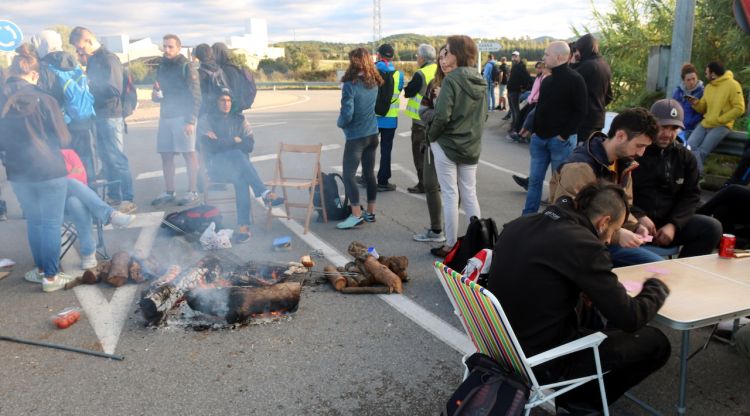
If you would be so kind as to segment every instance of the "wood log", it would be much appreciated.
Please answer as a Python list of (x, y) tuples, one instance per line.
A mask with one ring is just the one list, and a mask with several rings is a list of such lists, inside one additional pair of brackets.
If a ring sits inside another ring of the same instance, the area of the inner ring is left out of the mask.
[(341, 293), (350, 294), (387, 294), (391, 293), (391, 289), (387, 287), (383, 286), (371, 286), (367, 287), (346, 287), (341, 290)]
[(404, 282), (408, 281), (408, 275), (407, 271), (408, 263), (408, 258), (405, 256), (381, 256), (378, 258), (378, 262), (386, 266)]
[[(64, 285), (64, 290), (69, 290), (75, 287), (84, 283), (83, 281), (83, 277), (82, 276), (78, 276)], [(84, 273), (88, 272), (90, 273), (91, 272), (87, 269)]]
[(91, 270), (84, 271), (83, 279), (83, 283), (88, 284), (95, 284), (106, 279), (109, 273), (111, 266), (111, 259), (99, 263), (95, 269)]
[(136, 283), (141, 283), (145, 281), (145, 277), (143, 276), (141, 264), (137, 259), (131, 258), (128, 268), (129, 279)]
[(367, 271), (372, 274), (373, 278), (379, 283), (398, 293), (402, 293), (403, 291), (401, 279), (385, 266), (381, 264), (372, 256), (367, 256), (362, 264)]
[(127, 282), (129, 272), (128, 271), (131, 257), (130, 254), (124, 251), (119, 251), (112, 256), (111, 265), (108, 276), (105, 280), (110, 284), (116, 287), (119, 287), (123, 285)]
[(299, 303), (301, 291), (301, 284), (297, 282), (285, 282), (273, 286), (260, 288), (232, 287), (229, 293), (228, 312), (225, 317), (229, 324), (243, 322), (255, 315), (272, 312), (276, 312), (287, 311), (292, 312), (296, 310)]
[(338, 271), (335, 266), (329, 265), (324, 266), (324, 272), (327, 277), (331, 285), (335, 290), (339, 291), (348, 285), (347, 280)]
[(161, 276), (166, 272), (166, 268), (161, 264), (153, 254), (150, 254), (147, 258), (143, 259), (133, 256), (140, 264), (141, 268), (141, 272), (144, 278), (148, 280), (154, 280)]
[(345, 276), (346, 287), (357, 287), (359, 286), (359, 282), (352, 276)]
[(357, 274), (353, 274), (349, 277), (354, 280), (356, 284), (351, 286), (358, 287), (362, 287), (371, 286), (375, 284), (376, 283), (372, 277), (373, 276), (367, 277), (362, 274), (358, 273)]

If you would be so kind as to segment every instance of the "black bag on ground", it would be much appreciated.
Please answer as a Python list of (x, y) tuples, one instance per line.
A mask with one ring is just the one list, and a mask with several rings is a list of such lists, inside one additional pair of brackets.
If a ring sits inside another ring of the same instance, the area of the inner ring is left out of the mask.
[(381, 76), (383, 79), (383, 84), (379, 86), (375, 106), (375, 113), (380, 116), (386, 116), (390, 109), (394, 91), (394, 77), (393, 75), (395, 71), (387, 71), (385, 72), (379, 71)]
[(218, 208), (210, 205), (201, 205), (168, 214), (162, 221), (161, 227), (166, 229), (172, 235), (199, 234), (203, 232), (209, 226), (211, 222), (214, 222), (217, 230), (222, 228), (222, 216)]
[(510, 416), (523, 414), (530, 392), (529, 386), (517, 375), (505, 370), (493, 358), (481, 353), (475, 353), (467, 359), (466, 363), (470, 373), (447, 402), (443, 415), (448, 416), (470, 415), (475, 416), (486, 416), (495, 415)]
[[(337, 173), (321, 173), (324, 191), (324, 196), (326, 207), (327, 219), (337, 221), (346, 219), (351, 213), (351, 209), (347, 195), (342, 201), (341, 194), (339, 189), (338, 182), (341, 182), (343, 188), (343, 177)], [(313, 204), (318, 214), (318, 221), (323, 222), (323, 213), (320, 196), (320, 185), (315, 187), (313, 200)]]
[(494, 249), (498, 236), (498, 230), (496, 224), (492, 218), (487, 218), (479, 219), (472, 215), (465, 236), (459, 237), (453, 248), (444, 259), (444, 264), (456, 271), (461, 271), (465, 268), (468, 261), (471, 258), (482, 249)]

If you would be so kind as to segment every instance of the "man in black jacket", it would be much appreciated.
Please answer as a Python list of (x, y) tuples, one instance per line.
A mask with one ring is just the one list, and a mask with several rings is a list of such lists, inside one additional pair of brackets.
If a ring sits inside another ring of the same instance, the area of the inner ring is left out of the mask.
[(507, 84), (509, 113), (502, 119), (506, 120), (512, 117), (513, 123), (518, 119), (520, 111), (520, 104), (519, 99), (522, 92), (530, 89), (533, 81), (527, 69), (525, 60), (521, 59), (520, 54), (517, 50), (512, 53), (512, 64)]
[[(574, 199), (564, 197), (541, 214), (523, 216), (505, 225), (495, 247), (487, 286), (500, 302), (526, 355), (531, 356), (587, 335), (591, 331), (580, 327), (575, 309), (583, 292), (615, 328), (602, 331), (608, 336), (599, 347), (607, 399), (611, 403), (665, 364), (671, 352), (670, 342), (661, 331), (645, 325), (655, 317), (669, 293), (667, 286), (657, 278), (648, 278), (636, 298), (629, 296), (613, 272), (606, 245), (627, 217), (627, 198), (622, 188), (610, 183), (596, 182), (583, 188)], [(591, 374), (596, 370), (591, 350), (585, 350), (535, 368), (535, 375), (543, 383), (575, 378)], [(593, 381), (556, 398), (556, 404), (571, 412), (602, 409), (597, 382)]]
[(679, 257), (687, 257), (708, 254), (717, 246), (722, 232), (721, 224), (714, 218), (694, 213), (700, 200), (699, 173), (694, 155), (676, 140), (679, 129), (683, 128), (683, 109), (679, 102), (671, 99), (662, 99), (653, 104), (650, 111), (658, 121), (660, 128), (656, 139), (637, 160), (639, 167), (633, 171), (633, 213), (641, 225), (647, 228), (653, 239), (653, 245), (665, 247), (682, 246)]
[(580, 58), (579, 62), (575, 65), (575, 70), (582, 76), (586, 84), (588, 99), (587, 111), (583, 121), (579, 127), (577, 136), (579, 143), (585, 142), (594, 131), (599, 131), (604, 127), (605, 119), (605, 108), (613, 99), (611, 84), (611, 70), (608, 64), (599, 54), (599, 44), (597, 39), (589, 33), (577, 40), (575, 46)]
[[(94, 109), (96, 113), (97, 153), (102, 162), (102, 169), (107, 179), (114, 182), (107, 191), (110, 205), (119, 205), (119, 211), (127, 214), (135, 211), (132, 177), (128, 159), (124, 152), (124, 124), (121, 99), (123, 84), (123, 67), (118, 57), (101, 45), (91, 31), (82, 27), (75, 27), (69, 37), (69, 43), (74, 46), (78, 54), (85, 58), (90, 90), (94, 98)], [(96, 174), (91, 172), (91, 177)]]
[(550, 164), (553, 172), (557, 172), (559, 166), (571, 153), (577, 142), (577, 131), (586, 113), (587, 103), (586, 86), (582, 77), (568, 66), (569, 48), (566, 42), (556, 41), (549, 44), (545, 50), (544, 63), (551, 70), (551, 74), (542, 81), (539, 98), (535, 111), (533, 134), (530, 143), (530, 167), (527, 197), (523, 211), (524, 215), (537, 213), (541, 202), (542, 187), (547, 169)]
[(177, 200), (178, 205), (186, 205), (198, 202), (197, 183), (198, 160), (196, 150), (196, 125), (201, 103), (201, 93), (197, 71), (185, 56), (181, 55), (181, 41), (176, 35), (168, 34), (163, 37), (164, 55), (157, 70), (157, 79), (152, 94), (152, 100), (160, 103), (160, 117), (157, 138), (157, 152), (161, 155), (166, 191), (152, 201), (152, 205), (157, 206), (175, 201), (175, 168), (174, 157), (176, 153), (181, 153), (185, 161), (188, 175), (188, 191)]

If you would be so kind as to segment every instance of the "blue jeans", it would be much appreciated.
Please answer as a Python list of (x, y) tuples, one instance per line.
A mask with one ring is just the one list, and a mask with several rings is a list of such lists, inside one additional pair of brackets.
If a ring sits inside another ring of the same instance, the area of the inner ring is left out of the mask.
[(577, 135), (572, 135), (566, 140), (562, 140), (560, 136), (556, 136), (549, 138), (542, 138), (533, 133), (530, 143), (530, 168), (528, 188), (526, 200), (522, 215), (533, 214), (538, 212), (541, 203), (542, 189), (547, 169), (550, 164), (553, 172), (556, 172), (559, 167), (568, 157), (576, 146), (577, 140)]
[(396, 128), (379, 128), (380, 136), (380, 163), (377, 175), (377, 183), (380, 185), (387, 185), (392, 175), (391, 170), (391, 156)]
[(495, 101), (494, 86), (493, 82), (489, 81), (488, 84), (489, 84), (487, 89), (488, 99), (488, 110), (490, 111), (494, 109), (495, 107)]
[(248, 155), (236, 149), (219, 153), (213, 154), (210, 159), (209, 174), (212, 179), (218, 182), (229, 182), (233, 184), (236, 196), (237, 224), (241, 226), (250, 224), (250, 195), (249, 190), (251, 187), (256, 197), (262, 196), (267, 189), (256, 170), (250, 161)]
[(698, 163), (698, 168), (700, 173), (703, 174), (703, 164), (706, 158), (729, 133), (730, 131), (726, 126), (722, 126), (706, 129), (700, 124), (698, 124), (687, 139), (692, 152), (695, 156)]
[(661, 261), (665, 259), (654, 253), (643, 247), (629, 248), (625, 248), (616, 244), (612, 244), (607, 247), (614, 267), (621, 267), (641, 264)]
[(113, 184), (108, 188), (108, 197), (115, 201), (133, 201), (133, 188), (132, 177), (127, 156), (124, 153), (123, 135), (124, 125), (122, 118), (96, 118), (97, 142), (97, 147), (98, 155), (102, 162), (102, 168), (108, 181), (120, 181)]
[(45, 276), (54, 276), (58, 273), (59, 261), (61, 250), (61, 232), (67, 188), (67, 177), (62, 177), (38, 182), (10, 182), (27, 220), (27, 235), (34, 263), (37, 268), (43, 270)]
[(108, 223), (110, 217), (115, 210), (101, 199), (97, 193), (77, 180), (69, 178), (67, 180), (67, 197), (65, 205), (65, 214), (75, 225), (80, 246), (80, 253), (83, 255), (90, 255), (94, 253), (96, 249), (96, 242), (93, 236), (92, 222), (94, 219), (104, 224)]

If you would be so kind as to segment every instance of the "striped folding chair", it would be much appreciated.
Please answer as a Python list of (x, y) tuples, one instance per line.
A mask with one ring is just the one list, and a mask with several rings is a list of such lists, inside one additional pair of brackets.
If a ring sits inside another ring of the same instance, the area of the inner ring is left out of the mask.
[[(531, 409), (592, 380), (598, 379), (602, 403), (607, 403), (598, 347), (607, 336), (599, 332), (589, 335), (528, 358), (524, 354), (518, 341), (499, 302), (493, 294), (478, 284), (469, 280), (440, 262), (435, 262), (435, 271), (453, 305), (455, 314), (458, 315), (466, 333), (471, 339), (478, 351), (491, 357), (499, 363), (525, 380), (532, 387), (525, 414), (529, 414)], [(533, 372), (533, 367), (549, 361), (588, 348), (592, 348), (597, 369), (596, 374), (574, 379), (543, 385), (539, 384)], [(469, 375), (465, 362), (468, 355), (462, 361), (466, 369), (464, 379)], [(603, 409), (604, 415), (609, 415), (606, 404)]]

